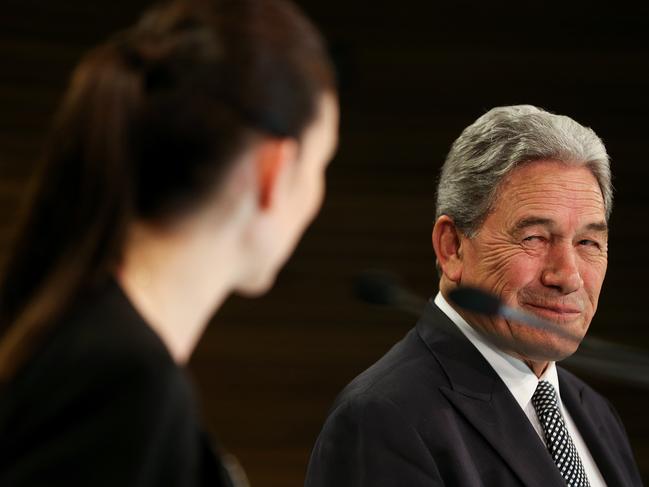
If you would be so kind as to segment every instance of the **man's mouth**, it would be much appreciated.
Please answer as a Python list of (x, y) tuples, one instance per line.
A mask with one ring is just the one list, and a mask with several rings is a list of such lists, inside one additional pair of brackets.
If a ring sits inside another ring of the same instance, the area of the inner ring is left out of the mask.
[(582, 313), (582, 308), (575, 305), (555, 304), (546, 303), (542, 304), (525, 302), (527, 303), (523, 303), (523, 307), (535, 314), (546, 319), (557, 322), (565, 321), (569, 321), (579, 317)]

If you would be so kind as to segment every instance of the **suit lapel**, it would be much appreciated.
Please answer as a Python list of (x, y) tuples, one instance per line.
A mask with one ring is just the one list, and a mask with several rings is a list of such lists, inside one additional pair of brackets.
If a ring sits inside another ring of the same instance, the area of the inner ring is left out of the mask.
[(563, 370), (558, 368), (561, 399), (569, 412), (588, 448), (607, 485), (630, 485), (629, 480), (620, 467), (620, 461), (613, 458), (614, 452), (611, 444), (606, 443), (607, 436), (598, 413), (589, 401), (583, 399), (584, 387), (568, 381)]
[(563, 485), (563, 481), (547, 450), (523, 412), (505, 385), (485, 359), (443, 312), (433, 304), (429, 302), (417, 326), (419, 335), (445, 371), (451, 387), (441, 387), (441, 391), (462, 416), (477, 430), (502, 458), (524, 485), (534, 487), (546, 487), (550, 485)]

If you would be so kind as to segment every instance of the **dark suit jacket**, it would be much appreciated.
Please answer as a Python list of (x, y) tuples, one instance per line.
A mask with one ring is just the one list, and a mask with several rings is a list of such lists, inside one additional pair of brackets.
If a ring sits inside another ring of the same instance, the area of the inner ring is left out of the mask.
[[(440, 309), (430, 302), (418, 324), (380, 360), (350, 383), (336, 400), (312, 453), (306, 480), (306, 487), (345, 487), (492, 486), (496, 487), (517, 486), (544, 487), (565, 485), (545, 446), (506, 386), (478, 351)], [(604, 478), (610, 487), (642, 485), (624, 429), (612, 406), (602, 397), (570, 373), (558, 368), (561, 398), (573, 418)]]
[(191, 385), (182, 369), (175, 364), (162, 342), (136, 312), (115, 282), (111, 282), (92, 295), (78, 301), (50, 331), (46, 341), (9, 386), (0, 391), (0, 485), (4, 487), (77, 486), (143, 487), (156, 486), (185, 487), (204, 486), (230, 486), (229, 479), (201, 427)]

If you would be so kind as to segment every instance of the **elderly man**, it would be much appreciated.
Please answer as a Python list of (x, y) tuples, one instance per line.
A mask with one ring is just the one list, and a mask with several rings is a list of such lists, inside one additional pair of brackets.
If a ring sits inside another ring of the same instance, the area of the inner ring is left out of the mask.
[[(594, 315), (607, 265), (607, 222), (613, 203), (608, 156), (600, 139), (589, 129), (564, 116), (557, 116), (528, 105), (494, 108), (465, 129), (453, 145), (441, 172), (437, 198), (437, 219), (431, 236), (441, 276), (438, 296), (430, 301), (415, 328), (380, 360), (354, 380), (338, 397), (313, 450), (306, 482), (306, 487), (457, 486), (642, 486), (624, 428), (610, 403), (573, 375), (554, 364), (576, 351)], [(449, 293), (459, 286), (479, 287), (498, 296), (508, 305), (538, 316), (553, 325), (543, 330), (499, 317), (488, 317), (467, 312), (450, 302)]]

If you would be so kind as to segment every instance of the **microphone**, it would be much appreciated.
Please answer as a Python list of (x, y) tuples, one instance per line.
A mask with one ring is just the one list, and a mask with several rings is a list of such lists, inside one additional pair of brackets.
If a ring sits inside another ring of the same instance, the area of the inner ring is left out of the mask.
[[(567, 366), (579, 369), (594, 376), (633, 386), (639, 388), (649, 390), (649, 354), (644, 350), (617, 344), (587, 335), (582, 341), (576, 353), (561, 362)], [(393, 307), (417, 316), (422, 313), (426, 300), (413, 293), (403, 286), (396, 275), (385, 270), (371, 269), (357, 275), (354, 285), (354, 292), (357, 298), (374, 305), (381, 305)], [(454, 303), (470, 311), (490, 315), (499, 315), (541, 329), (549, 329), (555, 333), (562, 333), (559, 325), (549, 322), (529, 313), (503, 305), (498, 297), (473, 288), (462, 287), (453, 291), (449, 297)]]
[[(364, 301), (373, 304), (390, 306), (419, 315), (423, 311), (426, 301), (403, 287), (396, 275), (383, 270), (371, 269), (365, 271), (358, 275), (354, 285), (355, 295)], [(495, 296), (473, 287), (459, 287), (450, 292), (449, 298), (457, 305), (469, 311), (490, 316), (499, 315), (509, 319), (518, 321), (539, 329), (552, 331), (569, 337), (570, 335), (563, 330), (557, 325), (524, 311), (506, 306)]]
[(571, 334), (567, 332), (557, 324), (540, 318), (532, 314), (517, 308), (506, 306), (498, 297), (477, 288), (468, 287), (458, 287), (449, 292), (449, 299), (462, 308), (472, 312), (488, 316), (500, 316), (506, 319), (519, 322), (538, 329), (543, 330), (550, 331), (568, 338), (574, 338)]

